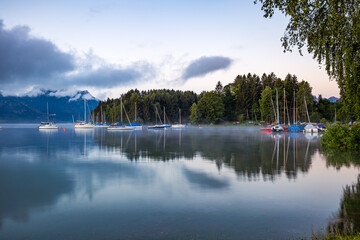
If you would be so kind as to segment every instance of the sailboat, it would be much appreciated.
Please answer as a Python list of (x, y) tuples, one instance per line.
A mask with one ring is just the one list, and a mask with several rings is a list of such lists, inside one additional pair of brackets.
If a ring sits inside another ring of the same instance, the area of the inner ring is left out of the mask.
[(131, 126), (123, 126), (123, 108), (124, 108), (125, 113), (128, 120), (130, 123), (130, 121), (124, 107), (123, 106), (122, 102), (122, 98), (120, 96), (120, 107), (121, 119), (121, 123), (118, 125), (110, 125), (107, 129), (107, 130), (112, 131), (130, 131), (135, 130), (135, 127)]
[(181, 109), (179, 109), (179, 124), (174, 124), (170, 127), (175, 128), (185, 128), (185, 125), (183, 124), (181, 124)]
[(134, 127), (135, 130), (142, 130), (142, 125), (136, 122), (137, 116), (137, 105), (135, 101), (135, 121), (126, 125), (126, 127)]
[(305, 106), (308, 119), (309, 124), (307, 124), (304, 128), (305, 133), (318, 133), (318, 129), (314, 126), (311, 123), (308, 111), (307, 106), (305, 95), (304, 96), (304, 102)]
[(101, 110), (100, 111), (101, 117), (101, 121), (99, 124), (98, 122), (93, 126), (97, 128), (102, 127), (109, 127), (106, 121), (104, 114), (102, 110), (102, 105), (100, 105)]
[[(157, 107), (155, 107), (155, 114), (156, 124), (151, 126), (148, 126), (148, 129), (163, 129), (164, 127), (164, 125), (163, 125), (157, 109)], [(161, 124), (157, 124), (157, 121), (158, 117)]]
[(166, 117), (165, 106), (163, 106), (164, 120), (164, 125), (163, 123), (164, 128), (169, 128), (172, 126), (170, 124), (166, 124)]
[(277, 104), (276, 121), (275, 125), (271, 128), (273, 132), (274, 131), (277, 132), (284, 131), (283, 127), (281, 125), (280, 127), (279, 114), (278, 98), (278, 91), (276, 88), (276, 104)]
[(300, 130), (300, 129), (296, 124), (296, 118), (295, 120), (296, 112), (296, 104), (295, 93), (295, 89), (293, 89), (293, 125), (290, 127), (289, 127), (288, 131), (291, 132), (299, 132)]
[(50, 118), (49, 120), (50, 116), (49, 112), (48, 101), (47, 104), (47, 122), (41, 122), (41, 123), (38, 128), (39, 129), (58, 129), (58, 127), (54, 122), (50, 122)]
[[(164, 117), (164, 122), (162, 122), (159, 114), (156, 107), (156, 110), (155, 108), (156, 113), (156, 117), (158, 117), (161, 123), (160, 125), (157, 124), (152, 126), (148, 126), (148, 129), (159, 129), (168, 128), (172, 126), (168, 124), (166, 124), (166, 119), (165, 106), (163, 107)], [(156, 119), (157, 121), (157, 118)]]
[(86, 122), (86, 100), (84, 97), (84, 121), (77, 121), (75, 125), (76, 130), (77, 129), (82, 128), (93, 128), (94, 126), (93, 124), (89, 123)]

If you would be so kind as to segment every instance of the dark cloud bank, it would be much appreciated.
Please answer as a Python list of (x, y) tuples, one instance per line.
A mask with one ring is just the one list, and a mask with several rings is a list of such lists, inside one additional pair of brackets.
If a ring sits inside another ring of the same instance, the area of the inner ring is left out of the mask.
[(39, 81), (39, 80), (51, 77), (54, 75), (74, 70), (74, 57), (67, 53), (61, 52), (54, 44), (49, 41), (37, 38), (34, 38), (29, 35), (30, 29), (25, 26), (18, 26), (8, 30), (4, 29), (4, 25), (2, 20), (0, 20), (0, 83), (4, 84), (8, 83), (21, 82), (25, 84)]
[(231, 64), (233, 60), (227, 57), (217, 56), (213, 56), (211, 57), (202, 57), (190, 63), (184, 71), (182, 78), (186, 80), (195, 77), (199, 77), (215, 71), (224, 69), (228, 68)]
[[(90, 68), (82, 71), (76, 63), (76, 57), (72, 54), (61, 51), (55, 44), (50, 41), (32, 36), (30, 33), (30, 28), (26, 26), (17, 26), (11, 29), (6, 29), (0, 18), (0, 82), (1, 86), (0, 90), (3, 90), (6, 85), (8, 89), (22, 87), (22, 88), (36, 85), (48, 87), (63, 88), (69, 88), (73, 86), (112, 87), (123, 85), (129, 85), (141, 81), (146, 80), (154, 76), (155, 71), (152, 65), (146, 62), (138, 62), (126, 67), (104, 63), (95, 69)], [(74, 73), (68, 74), (74, 71)]]

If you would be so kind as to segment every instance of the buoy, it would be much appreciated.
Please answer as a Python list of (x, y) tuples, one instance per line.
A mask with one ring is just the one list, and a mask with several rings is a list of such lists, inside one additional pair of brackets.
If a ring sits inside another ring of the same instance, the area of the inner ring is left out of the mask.
[(66, 131), (66, 128), (64, 128), (64, 131)]

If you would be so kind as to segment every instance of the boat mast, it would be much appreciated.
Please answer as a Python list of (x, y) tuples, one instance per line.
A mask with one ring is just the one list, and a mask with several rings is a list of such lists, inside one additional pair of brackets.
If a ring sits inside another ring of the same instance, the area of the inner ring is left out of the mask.
[(137, 115), (137, 103), (135, 101), (135, 121), (136, 123)]
[(305, 94), (304, 95), (304, 99), (305, 107), (308, 119), (308, 122), (311, 123), (310, 120), (308, 110), (306, 101)]
[(288, 125), (289, 127), (291, 125), (290, 118), (288, 105), (286, 100), (286, 108), (288, 121)]
[(48, 122), (47, 120), (48, 124), (50, 123), (49, 118), (49, 114), (48, 101), (47, 103), (47, 116)]
[(286, 100), (286, 96), (285, 87), (284, 90), (284, 127), (286, 123), (286, 105), (285, 107)]
[(181, 109), (179, 109), (179, 124), (181, 124)]
[(101, 123), (105, 122), (104, 121), (103, 117), (102, 104), (100, 105), (101, 109)]
[(295, 98), (295, 89), (293, 89), (293, 124), (296, 124), (295, 118), (296, 114), (295, 112), (296, 110), (295, 101), (296, 103)]
[(86, 100), (84, 97), (84, 123), (86, 123)]
[(120, 110), (121, 120), (121, 124), (123, 124), (123, 118), (122, 107), (123, 107), (122, 103), (122, 99), (120, 96)]
[(164, 126), (166, 124), (165, 113), (165, 106), (163, 106), (164, 116)]
[(278, 98), (278, 91), (276, 87), (276, 99), (277, 113), (277, 124), (279, 124), (279, 113)]
[(274, 114), (275, 119), (274, 120), (276, 123), (276, 113), (274, 105), (272, 98), (272, 94), (271, 96), (271, 102)]

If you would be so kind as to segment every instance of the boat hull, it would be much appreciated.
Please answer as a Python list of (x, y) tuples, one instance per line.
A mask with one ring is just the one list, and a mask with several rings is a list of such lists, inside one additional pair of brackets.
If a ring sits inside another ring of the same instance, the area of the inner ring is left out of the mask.
[(41, 125), (37, 128), (40, 129), (47, 129), (51, 130), (58, 129), (58, 126), (56, 125), (52, 125), (46, 124), (48, 125)]
[(108, 125), (94, 125), (95, 128), (107, 128), (110, 126)]
[(183, 124), (175, 124), (170, 127), (172, 128), (183, 128), (187, 127)]
[(274, 126), (271, 128), (273, 132), (280, 132), (284, 131), (284, 128), (278, 125)]
[(94, 128), (94, 125), (88, 124), (79, 124), (75, 125), (75, 128), (79, 129), (88, 128)]
[(135, 130), (135, 127), (128, 127), (124, 126), (126, 127), (108, 127), (107, 130), (110, 131), (131, 131)]
[(273, 130), (270, 128), (261, 128), (260, 131), (265, 132), (270, 132)]

